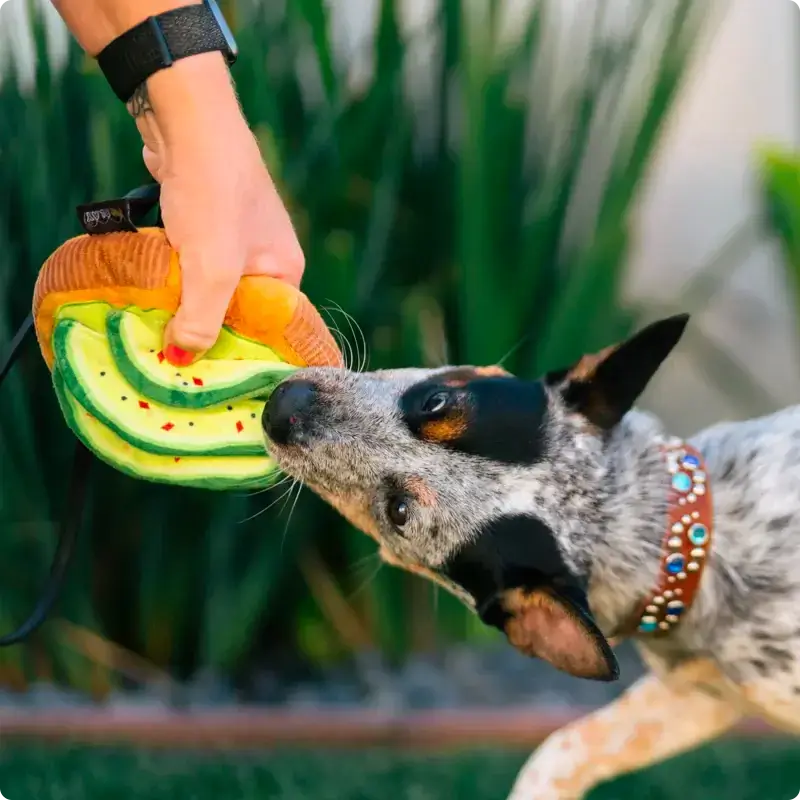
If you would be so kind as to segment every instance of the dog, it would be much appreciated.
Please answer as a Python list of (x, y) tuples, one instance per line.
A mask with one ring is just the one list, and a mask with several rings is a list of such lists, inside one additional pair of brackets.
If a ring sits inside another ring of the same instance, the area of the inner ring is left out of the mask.
[(304, 483), (377, 543), (384, 561), (432, 580), (457, 596), (486, 623), (502, 631), (514, 647), (579, 678), (609, 681), (619, 677), (613, 644), (632, 638), (648, 673), (612, 703), (550, 735), (526, 762), (509, 794), (510, 800), (572, 800), (584, 797), (596, 785), (687, 751), (723, 734), (745, 716), (758, 716), (787, 732), (800, 733), (800, 405), (750, 421), (718, 423), (684, 442), (668, 436), (658, 418), (634, 406), (645, 387), (681, 338), (689, 316), (679, 315), (653, 322), (626, 340), (535, 380), (518, 379), (498, 367), (413, 368), (360, 373), (339, 369), (311, 368), (298, 371), (276, 388), (262, 417), (266, 447), (284, 471)]

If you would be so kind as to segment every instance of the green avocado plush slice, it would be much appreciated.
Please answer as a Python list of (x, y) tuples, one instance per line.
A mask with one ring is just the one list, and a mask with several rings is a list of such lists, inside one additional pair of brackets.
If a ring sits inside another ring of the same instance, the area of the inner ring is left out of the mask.
[(240, 399), (201, 409), (175, 407), (160, 403), (138, 391), (128, 383), (119, 371), (106, 336), (74, 319), (65, 317), (56, 323), (52, 340), (56, 363), (69, 392), (85, 410), (117, 435), (135, 447), (152, 454), (178, 456), (198, 455), (207, 456), (263, 456), (264, 445), (260, 416), (265, 402), (253, 399)]
[(253, 396), (267, 396), (278, 383), (298, 368), (283, 361), (268, 347), (245, 339), (227, 330), (222, 331), (214, 352), (187, 368), (176, 368), (166, 360), (161, 350), (164, 324), (159, 320), (120, 309), (111, 309), (107, 316), (107, 332), (110, 348), (118, 369), (127, 382), (145, 396), (155, 401), (172, 407), (203, 408)]
[(216, 456), (173, 456), (148, 453), (138, 449), (112, 431), (82, 407), (68, 389), (60, 370), (56, 367), (53, 372), (53, 383), (64, 418), (72, 431), (97, 457), (121, 472), (135, 478), (161, 483), (215, 490), (246, 490), (266, 488), (279, 481), (280, 472), (275, 463), (263, 450), (259, 456), (222, 457)]
[(248, 339), (227, 328), (222, 329), (216, 343), (201, 359), (189, 368), (177, 369), (166, 360), (161, 349), (164, 328), (171, 317), (166, 311), (152, 309), (146, 310), (131, 306), (118, 308), (102, 301), (66, 304), (58, 311), (57, 320), (72, 319), (97, 332), (107, 336), (118, 369), (128, 383), (144, 396), (165, 405), (187, 408), (202, 408), (246, 397), (266, 397), (279, 382), (298, 368), (284, 361), (268, 346)]

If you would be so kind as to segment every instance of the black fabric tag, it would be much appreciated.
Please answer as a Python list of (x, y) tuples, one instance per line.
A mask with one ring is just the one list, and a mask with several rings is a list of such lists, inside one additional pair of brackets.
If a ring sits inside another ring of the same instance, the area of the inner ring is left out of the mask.
[(80, 205), (76, 208), (80, 224), (85, 232), (92, 235), (96, 235), (122, 231), (137, 232), (137, 227), (133, 222), (131, 216), (130, 200), (124, 199), (104, 201)]
[[(94, 235), (126, 231), (135, 233), (145, 217), (160, 201), (160, 185), (153, 183), (133, 190), (121, 198), (78, 205), (76, 210), (81, 226), (86, 233)], [(159, 208), (156, 226), (163, 227)]]

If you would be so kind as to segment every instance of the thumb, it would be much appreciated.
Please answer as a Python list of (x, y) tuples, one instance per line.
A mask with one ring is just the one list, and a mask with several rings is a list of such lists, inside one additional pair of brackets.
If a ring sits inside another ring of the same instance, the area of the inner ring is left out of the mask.
[(165, 330), (164, 353), (168, 361), (177, 366), (186, 366), (213, 346), (218, 337), (232, 296), (239, 282), (239, 275), (231, 271), (221, 271), (219, 267), (223, 260), (215, 260), (206, 254), (193, 257), (181, 257), (182, 284), (180, 305)]

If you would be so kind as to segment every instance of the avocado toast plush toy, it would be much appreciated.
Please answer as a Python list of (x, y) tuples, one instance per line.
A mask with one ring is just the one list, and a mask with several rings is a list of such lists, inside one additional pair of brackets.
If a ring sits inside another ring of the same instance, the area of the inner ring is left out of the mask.
[(33, 327), (66, 422), (78, 439), (68, 503), (49, 580), (31, 617), (17, 631), (0, 638), (0, 647), (22, 641), (43, 622), (58, 593), (80, 525), (91, 453), (125, 474), (149, 481), (217, 490), (258, 488), (271, 485), (279, 475), (276, 465), (265, 450), (260, 417), (266, 398), (279, 381), (301, 366), (342, 366), (342, 354), (320, 315), (302, 292), (278, 280), (264, 276), (242, 278), (231, 300), (220, 336), (211, 350), (188, 367), (173, 367), (162, 353), (163, 331), (180, 302), (181, 278), (179, 259), (160, 225), (139, 228), (136, 223), (158, 204), (158, 186), (138, 189), (121, 199), (78, 207), (78, 216), (86, 233), (64, 243), (44, 263), (35, 286), (32, 312), (15, 337), (7, 357), (0, 364), (1, 383)]
[(303, 293), (280, 281), (269, 277), (242, 277), (229, 307), (222, 332), (215, 346), (191, 366), (177, 369), (162, 354), (163, 331), (179, 303), (181, 274), (177, 254), (170, 246), (161, 227), (79, 237), (62, 245), (44, 264), (36, 285), (33, 308), (37, 337), (67, 423), (80, 440), (100, 458), (128, 475), (153, 481), (214, 489), (266, 487), (274, 479), (277, 470), (265, 451), (260, 418), (266, 397), (279, 380), (303, 365), (339, 365), (342, 357), (327, 327)]

